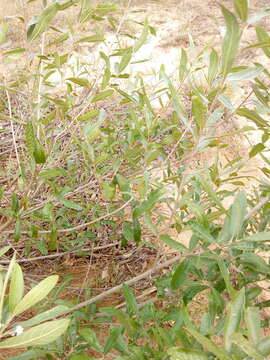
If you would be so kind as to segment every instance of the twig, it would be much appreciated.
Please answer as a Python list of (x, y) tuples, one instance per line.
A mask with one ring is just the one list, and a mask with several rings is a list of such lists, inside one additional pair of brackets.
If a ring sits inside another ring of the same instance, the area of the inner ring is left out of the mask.
[[(93, 252), (108, 248), (113, 247), (119, 244), (119, 242), (116, 242), (109, 244), (92, 248), (84, 248), (80, 247), (76, 249), (71, 250), (64, 252), (51, 254), (49, 255), (35, 257), (31, 258), (27, 258), (17, 259), (16, 262), (19, 263), (31, 262), (58, 257), (62, 257), (68, 254), (69, 254), (80, 251), (91, 251)], [(0, 260), (0, 264), (9, 264), (10, 262), (10, 260)]]
[(169, 266), (180, 260), (183, 256), (182, 254), (181, 254), (161, 264), (157, 265), (143, 273), (135, 277), (116, 286), (92, 298), (78, 304), (70, 308), (60, 315), (62, 316), (69, 314), (82, 308), (98, 301), (99, 301), (120, 290), (124, 284), (129, 285), (131, 285), (149, 276), (153, 273), (161, 269)]
[(248, 220), (268, 202), (270, 201), (270, 196), (267, 197), (262, 199), (255, 207), (251, 209), (249, 213), (246, 215), (244, 219), (245, 221)]
[[(88, 226), (112, 216), (119, 212), (129, 205), (133, 199), (134, 198), (131, 198), (119, 208), (107, 214), (93, 220), (89, 222), (84, 223), (70, 228), (55, 230), (59, 233), (66, 233), (78, 230), (86, 227), (87, 226)], [(40, 234), (52, 233), (51, 232), (50, 230), (49, 230), (42, 230), (37, 232)], [(15, 230), (10, 230), (8, 231), (4, 231), (1, 233), (10, 234), (14, 233)], [(27, 234), (30, 232), (28, 231), (22, 231), (21, 234)]]

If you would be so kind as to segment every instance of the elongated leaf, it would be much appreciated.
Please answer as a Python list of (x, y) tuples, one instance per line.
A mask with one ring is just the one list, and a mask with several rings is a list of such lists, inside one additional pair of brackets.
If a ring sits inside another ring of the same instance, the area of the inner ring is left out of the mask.
[(236, 12), (242, 21), (246, 22), (248, 18), (248, 0), (234, 0), (234, 7), (236, 11)]
[(231, 207), (230, 216), (230, 232), (232, 237), (238, 237), (242, 229), (242, 228), (247, 211), (247, 202), (245, 192), (241, 191), (237, 195)]
[(182, 261), (181, 264), (179, 264), (173, 274), (171, 281), (171, 286), (173, 290), (175, 290), (179, 288), (184, 282), (186, 279), (187, 272), (189, 267), (189, 262), (187, 261)]
[(226, 34), (223, 41), (222, 48), (222, 72), (225, 77), (230, 70), (234, 62), (237, 52), (241, 35), (240, 30), (238, 23), (234, 14), (227, 10), (224, 6), (220, 5), (225, 20), (226, 26)]
[(79, 330), (79, 334), (86, 340), (89, 345), (97, 351), (101, 353), (103, 352), (103, 348), (99, 341), (95, 332), (95, 331), (89, 328), (83, 328)]
[(56, 275), (52, 275), (43, 280), (26, 294), (15, 308), (12, 315), (16, 316), (25, 311), (43, 299), (47, 296), (49, 292), (53, 289), (57, 282), (59, 277)]
[(270, 58), (270, 37), (264, 28), (260, 27), (256, 27), (256, 31), (257, 37), (259, 42), (269, 42), (269, 47), (262, 47), (263, 51), (268, 58)]
[(90, 85), (89, 81), (85, 78), (71, 77), (69, 78), (67, 78), (67, 80), (72, 82), (80, 86), (85, 87), (89, 87)]
[(82, 43), (87, 42), (100, 42), (104, 41), (104, 37), (103, 34), (95, 34), (90, 36), (84, 37), (82, 38), (77, 41), (79, 43), (84, 42)]
[(238, 333), (235, 333), (231, 335), (231, 341), (235, 344), (243, 351), (254, 360), (265, 360), (264, 356), (259, 353), (256, 349), (255, 346), (250, 343), (242, 334)]
[(242, 288), (231, 303), (229, 303), (229, 306), (228, 313), (226, 316), (224, 332), (224, 337), (225, 349), (229, 352), (231, 351), (232, 347), (232, 342), (231, 335), (238, 331), (239, 326), (245, 302), (245, 290), (246, 289)]
[(11, 279), (9, 291), (9, 309), (12, 313), (14, 309), (21, 300), (23, 296), (24, 290), (24, 282), (22, 270), (20, 266), (16, 263), (14, 266), (11, 277)]
[(253, 342), (253, 344), (257, 345), (257, 344), (260, 340), (261, 329), (260, 310), (258, 307), (248, 307), (245, 311), (245, 321), (247, 326), (248, 332), (249, 340)]
[(39, 346), (48, 344), (54, 341), (66, 331), (68, 327), (70, 320), (68, 319), (61, 319), (59, 320), (50, 321), (40, 325), (38, 325), (26, 331), (22, 334), (8, 339), (0, 342), (0, 349), (9, 348), (19, 348), (31, 346)]
[(58, 10), (57, 4), (55, 3), (45, 8), (41, 14), (35, 19), (31, 23), (28, 29), (27, 34), (27, 39), (31, 41), (35, 39), (47, 28), (49, 24), (55, 16)]
[(192, 100), (192, 112), (193, 118), (194, 118), (198, 133), (200, 134), (201, 130), (203, 129), (205, 125), (206, 115), (207, 110), (205, 105), (202, 100), (199, 96), (195, 96)]
[(47, 169), (43, 171), (40, 173), (40, 177), (46, 179), (51, 179), (60, 176), (66, 176), (67, 174), (67, 172), (62, 168), (50, 168), (52, 169)]
[(179, 68), (179, 79), (181, 83), (185, 78), (188, 70), (187, 69), (187, 65), (188, 59), (186, 51), (182, 48), (181, 50), (181, 54)]
[(197, 284), (196, 284), (189, 286), (183, 293), (183, 301), (186, 306), (198, 293), (199, 293), (207, 289), (208, 287), (205, 285)]
[(254, 145), (250, 151), (249, 154), (249, 158), (251, 158), (255, 156), (259, 153), (260, 153), (265, 149), (265, 145), (261, 143), (257, 143), (259, 144)]
[(2, 257), (6, 252), (10, 250), (11, 246), (6, 246), (0, 249), (0, 257)]
[(205, 336), (201, 334), (197, 331), (194, 329), (190, 328), (186, 328), (187, 332), (189, 332), (203, 347), (205, 349), (208, 351), (212, 352), (219, 360), (230, 360), (229, 354), (227, 354), (227, 352), (220, 347), (216, 345), (209, 339)]
[(123, 55), (122, 55), (118, 70), (120, 74), (126, 67), (127, 67), (130, 62), (130, 61), (132, 57), (133, 50), (130, 46), (130, 48), (124, 49)]
[(21, 322), (17, 323), (24, 328), (31, 327), (36, 325), (42, 322), (48, 321), (53, 319), (61, 315), (67, 311), (68, 309), (68, 307), (63, 305), (59, 305), (57, 306), (52, 308), (39, 314), (33, 317), (28, 320)]
[(184, 251), (185, 252), (189, 250), (182, 244), (172, 239), (170, 236), (166, 235), (160, 235), (160, 240), (170, 246), (170, 247), (179, 251), (182, 252)]
[(228, 75), (227, 79), (231, 81), (237, 81), (252, 80), (259, 76), (263, 71), (264, 70), (262, 66), (258, 66), (256, 67), (250, 68), (238, 71), (239, 72), (233, 72)]
[(210, 56), (209, 66), (208, 70), (208, 74), (207, 79), (210, 86), (211, 86), (216, 78), (218, 72), (219, 62), (219, 58), (218, 53), (214, 50), (216, 49), (212, 49)]
[(12, 259), (9, 264), (8, 269), (5, 275), (4, 283), (3, 283), (0, 295), (0, 323), (2, 322), (2, 318), (3, 314), (2, 315), (4, 302), (5, 297), (5, 293), (7, 288), (8, 282), (13, 270), (14, 264), (15, 266), (16, 257), (16, 253), (14, 252)]
[(179, 347), (174, 347), (167, 350), (167, 354), (169, 355), (171, 360), (207, 360), (208, 358), (207, 354), (201, 351), (188, 349), (183, 348)]
[(236, 111), (236, 113), (239, 115), (245, 117), (250, 120), (254, 122), (258, 127), (266, 127), (268, 126), (268, 122), (259, 115), (256, 111), (245, 108), (241, 108)]
[(60, 202), (67, 208), (72, 209), (78, 211), (82, 211), (83, 209), (80, 205), (70, 200), (66, 199), (59, 199)]
[(259, 352), (265, 356), (266, 356), (270, 355), (270, 336), (268, 337), (267, 337), (263, 339), (258, 343), (257, 348)]
[(94, 96), (91, 100), (92, 103), (100, 101), (105, 99), (110, 96), (114, 93), (114, 90), (112, 89), (109, 89), (105, 90), (101, 92)]
[(133, 51), (136, 52), (138, 51), (145, 42), (147, 39), (147, 37), (149, 32), (149, 28), (148, 21), (149, 20), (145, 19), (144, 26), (142, 33), (139, 38), (136, 42), (133, 48)]
[(127, 305), (127, 310), (128, 314), (132, 315), (137, 313), (138, 308), (137, 304), (136, 299), (132, 291), (128, 286), (129, 285), (123, 284), (122, 291), (126, 301)]
[(257, 242), (257, 241), (259, 242), (270, 241), (270, 231), (266, 232), (260, 232), (255, 234), (248, 237), (246, 237), (242, 240), (249, 241), (253, 241)]
[(244, 253), (239, 256), (239, 260), (241, 264), (243, 264), (249, 268), (253, 271), (268, 275), (270, 275), (270, 265), (266, 263), (264, 259), (258, 255), (254, 253)]
[(231, 299), (233, 298), (235, 294), (235, 290), (232, 285), (230, 279), (228, 269), (226, 266), (224, 261), (221, 258), (217, 260), (218, 265), (222, 276), (226, 285), (227, 290), (229, 295)]

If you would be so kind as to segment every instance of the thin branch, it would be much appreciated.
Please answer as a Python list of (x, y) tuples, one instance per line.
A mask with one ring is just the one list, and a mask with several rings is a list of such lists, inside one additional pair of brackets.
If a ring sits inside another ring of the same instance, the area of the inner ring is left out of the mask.
[[(133, 199), (134, 198), (131, 198), (119, 208), (107, 214), (93, 220), (89, 222), (84, 223), (70, 228), (55, 230), (59, 233), (66, 233), (76, 231), (103, 220), (118, 213), (119, 212), (129, 205)], [(40, 234), (52, 233), (51, 232), (50, 230), (41, 230), (37, 232)], [(1, 232), (6, 234), (10, 234), (14, 233), (15, 230), (11, 230), (7, 231)], [(30, 232), (28, 231), (22, 231), (21, 234), (27, 234)]]
[(248, 220), (254, 215), (266, 204), (270, 201), (270, 196), (267, 197), (262, 199), (255, 207), (251, 209), (249, 213), (246, 215), (244, 219), (245, 221)]
[(181, 254), (161, 264), (159, 264), (150, 269), (143, 273), (135, 277), (116, 286), (92, 298), (78, 304), (70, 308), (60, 315), (62, 316), (69, 314), (80, 309), (105, 298), (116, 292), (121, 290), (123, 285), (125, 284), (127, 285), (131, 285), (151, 275), (155, 272), (171, 265), (175, 263), (180, 260), (183, 256), (182, 254)]

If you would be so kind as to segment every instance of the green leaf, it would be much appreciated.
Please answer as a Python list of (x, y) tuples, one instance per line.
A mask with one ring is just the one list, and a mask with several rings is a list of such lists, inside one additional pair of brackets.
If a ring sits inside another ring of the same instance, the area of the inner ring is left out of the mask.
[(81, 38), (77, 41), (77, 43), (86, 42), (100, 42), (104, 41), (104, 35), (102, 34), (95, 34), (93, 35)]
[(195, 284), (190, 286), (183, 292), (183, 296), (182, 294), (184, 304), (186, 305), (199, 293), (203, 291), (209, 287), (205, 285)]
[(5, 340), (0, 343), (0, 349), (9, 348), (19, 348), (33, 346), (40, 346), (48, 344), (53, 342), (67, 330), (70, 320), (68, 319), (62, 319), (58, 320), (50, 321), (40, 325), (38, 325), (26, 331), (22, 334)]
[(230, 352), (232, 348), (232, 344), (231, 335), (238, 331), (239, 326), (241, 318), (245, 303), (245, 290), (243, 287), (229, 304), (228, 308), (228, 312), (226, 316), (224, 332), (224, 342), (226, 351)]
[(264, 70), (265, 69), (261, 66), (256, 66), (256, 67), (244, 69), (239, 71), (230, 73), (227, 78), (228, 80), (232, 81), (236, 81), (253, 80), (261, 74)]
[(218, 72), (219, 64), (219, 58), (218, 53), (214, 50), (216, 49), (212, 49), (210, 56), (208, 71), (207, 80), (209, 85), (211, 86), (216, 78)]
[(243, 351), (254, 360), (265, 360), (264, 356), (259, 353), (256, 349), (255, 346), (250, 343), (242, 334), (238, 333), (235, 333), (230, 336), (231, 341), (235, 344)]
[(36, 163), (37, 164), (42, 164), (46, 163), (46, 156), (44, 148), (39, 142), (37, 138), (36, 141), (35, 147), (33, 152), (33, 156)]
[(186, 51), (182, 48), (181, 50), (181, 54), (179, 68), (179, 81), (182, 82), (183, 82), (186, 76), (188, 70), (187, 69), (187, 65), (188, 59)]
[(43, 280), (26, 294), (14, 309), (13, 314), (15, 316), (20, 314), (28, 309), (46, 297), (51, 290), (53, 289), (56, 284), (58, 280), (59, 276), (55, 275), (52, 275)]
[(93, 97), (92, 97), (91, 101), (92, 103), (100, 101), (105, 99), (106, 98), (110, 97), (114, 92), (115, 91), (111, 89), (107, 89), (107, 90), (102, 91), (98, 93), (98, 94)]
[(137, 245), (141, 242), (141, 227), (140, 223), (138, 219), (133, 219), (133, 228), (134, 240)]
[(235, 293), (235, 291), (230, 281), (230, 279), (228, 269), (224, 262), (222, 258), (219, 258), (217, 261), (220, 271), (226, 285), (226, 288), (231, 299), (234, 297)]
[(89, 81), (85, 78), (71, 77), (66, 79), (66, 80), (70, 81), (82, 87), (89, 87), (90, 85)]
[(68, 307), (63, 305), (58, 305), (48, 310), (38, 314), (28, 320), (17, 323), (24, 328), (31, 327), (45, 321), (51, 320), (65, 313), (68, 309)]
[(119, 73), (121, 73), (128, 65), (129, 64), (132, 57), (133, 50), (132, 47), (130, 47), (126, 49), (123, 49), (123, 55), (122, 55), (118, 70)]
[(242, 229), (244, 221), (247, 211), (247, 201), (246, 196), (244, 191), (240, 191), (235, 198), (230, 210), (230, 231), (231, 237), (238, 237)]
[(270, 355), (270, 336), (268, 337), (266, 337), (259, 342), (257, 346), (258, 351), (265, 356), (266, 356)]
[(12, 273), (11, 278), (9, 292), (9, 311), (12, 312), (21, 300), (23, 296), (24, 290), (24, 282), (22, 270), (19, 264), (15, 263)]
[(247, 326), (248, 332), (249, 341), (251, 341), (256, 345), (258, 344), (260, 340), (261, 326), (260, 313), (260, 309), (257, 307), (248, 307), (245, 311), (245, 321)]
[(79, 328), (79, 333), (90, 346), (97, 351), (101, 353), (103, 353), (103, 347), (100, 343), (94, 330), (93, 330), (89, 328), (81, 328), (80, 330)]
[(114, 179), (114, 183), (118, 184), (120, 190), (122, 194), (124, 200), (126, 201), (130, 200), (131, 196), (131, 193), (130, 184), (127, 178), (126, 178), (122, 175), (121, 174), (117, 174)]
[(268, 122), (259, 115), (255, 110), (251, 110), (246, 108), (241, 108), (237, 110), (236, 113), (237, 114), (241, 116), (245, 117), (250, 120), (254, 122), (258, 127), (266, 127), (268, 126)]
[(261, 143), (259, 143), (254, 146), (252, 148), (249, 153), (249, 158), (251, 158), (255, 156), (259, 153), (260, 153), (265, 149), (265, 145)]
[(32, 20), (29, 27), (28, 26), (27, 34), (27, 38), (30, 42), (31, 41), (37, 38), (41, 33), (45, 31), (49, 24), (55, 16), (58, 10), (58, 7), (56, 3), (53, 4), (45, 8), (41, 14), (33, 19)]
[(127, 311), (129, 315), (137, 314), (138, 308), (137, 304), (136, 299), (132, 291), (128, 285), (124, 284), (123, 283), (122, 290), (123, 294), (125, 298), (127, 305)]
[(70, 200), (66, 199), (58, 199), (60, 203), (61, 202), (66, 208), (72, 209), (78, 211), (82, 211), (83, 209), (83, 207), (82, 207), (78, 204)]
[(270, 231), (266, 232), (260, 232), (252, 235), (248, 237), (246, 237), (242, 240), (249, 241), (254, 241), (259, 242), (270, 241)]
[(145, 42), (147, 39), (148, 34), (149, 32), (149, 28), (148, 21), (146, 18), (144, 22), (144, 27), (142, 33), (139, 38), (134, 45), (133, 50), (135, 52), (137, 52)]
[(194, 96), (192, 99), (192, 114), (199, 134), (203, 128), (204, 128), (205, 124), (207, 109), (202, 100), (199, 96)]
[(86, 121), (87, 121), (94, 118), (98, 116), (100, 112), (101, 111), (97, 109), (93, 109), (81, 115), (77, 118), (77, 121), (81, 122)]
[(171, 283), (171, 288), (174, 290), (178, 289), (184, 282), (186, 279), (187, 273), (189, 266), (189, 262), (184, 260), (177, 267), (172, 276)]
[(202, 346), (205, 349), (211, 352), (220, 360), (231, 360), (231, 359), (225, 350), (224, 350), (220, 347), (216, 345), (209, 339), (205, 336), (199, 333), (199, 332), (192, 328), (188, 328), (188, 326), (186, 329), (188, 333), (194, 337)]
[(61, 176), (65, 176), (67, 175), (66, 171), (62, 168), (50, 168), (52, 169), (47, 169), (43, 171), (40, 173), (40, 177), (46, 179), (50, 179), (55, 178)]
[(49, 46), (57, 45), (62, 43), (68, 39), (69, 38), (69, 34), (68, 33), (64, 33), (62, 34), (54, 40), (49, 42), (48, 45)]
[[(8, 282), (13, 270), (13, 268), (16, 262), (16, 253), (14, 252), (13, 256), (9, 264), (7, 272), (6, 271), (4, 282), (1, 286), (0, 299), (0, 323), (2, 323), (3, 311), (4, 302), (6, 289), (7, 289)], [(2, 281), (1, 282), (2, 284)]]
[(11, 249), (11, 246), (6, 246), (0, 249), (0, 257), (1, 257), (7, 252)]
[(270, 37), (264, 28), (260, 27), (256, 27), (256, 31), (257, 37), (260, 43), (261, 42), (269, 42), (269, 47), (262, 47), (263, 51), (268, 58), (270, 58)]
[(237, 54), (240, 39), (241, 35), (239, 26), (236, 18), (233, 13), (228, 10), (222, 5), (220, 4), (221, 9), (225, 20), (226, 26), (226, 34), (223, 41), (222, 48), (222, 72), (224, 77), (226, 76), (232, 67)]
[(248, 0), (234, 0), (234, 6), (235, 10), (239, 17), (243, 22), (246, 22), (248, 18)]
[(159, 238), (161, 241), (165, 243), (172, 248), (181, 252), (185, 252), (189, 250), (182, 244), (172, 239), (170, 236), (166, 235), (160, 235)]
[(239, 262), (244, 265), (251, 269), (253, 271), (264, 274), (270, 275), (270, 265), (266, 263), (264, 259), (258, 255), (254, 253), (244, 253), (239, 256)]
[(121, 328), (118, 328), (114, 327), (110, 329), (110, 335), (107, 339), (106, 343), (104, 347), (104, 354), (107, 354), (112, 348), (116, 346), (118, 337), (120, 336), (121, 332)]
[(167, 350), (167, 355), (169, 355), (171, 360), (207, 360), (208, 358), (207, 354), (197, 350), (187, 349), (179, 347), (174, 347)]

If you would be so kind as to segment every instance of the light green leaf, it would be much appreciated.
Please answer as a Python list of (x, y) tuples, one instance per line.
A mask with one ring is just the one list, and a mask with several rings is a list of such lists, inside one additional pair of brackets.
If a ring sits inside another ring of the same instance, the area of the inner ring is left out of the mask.
[(85, 42), (100, 42), (104, 41), (104, 37), (103, 34), (96, 34), (94, 35), (93, 35), (85, 37), (82, 38), (77, 41), (78, 43)]
[(242, 240), (249, 241), (256, 241), (260, 242), (260, 241), (264, 242), (265, 241), (270, 241), (270, 231), (266, 232), (260, 232), (252, 235), (248, 237), (246, 237)]
[(245, 303), (245, 288), (242, 288), (235, 297), (229, 304), (228, 308), (228, 312), (226, 316), (224, 332), (224, 337), (225, 349), (229, 352), (231, 351), (232, 347), (232, 342), (231, 335), (238, 331), (239, 326), (241, 319), (241, 318)]
[(250, 343), (242, 334), (238, 333), (235, 333), (230, 336), (231, 341), (235, 344), (243, 351), (254, 360), (265, 360), (264, 356), (259, 353), (256, 349), (255, 346)]
[(61, 176), (65, 176), (67, 175), (66, 171), (62, 168), (50, 168), (52, 169), (47, 169), (41, 172), (39, 176), (42, 178), (46, 179), (50, 179)]
[(248, 0), (234, 0), (234, 7), (236, 12), (240, 18), (243, 22), (246, 22), (248, 18)]
[(76, 203), (70, 200), (66, 199), (58, 199), (60, 203), (61, 202), (66, 208), (72, 209), (78, 211), (82, 211), (83, 209), (83, 207)]
[(220, 5), (225, 20), (226, 26), (226, 34), (222, 46), (222, 72), (225, 77), (230, 70), (234, 62), (235, 58), (237, 54), (239, 43), (241, 35), (239, 26), (235, 16), (228, 10), (222, 5)]
[(181, 50), (181, 54), (179, 68), (179, 81), (181, 82), (185, 79), (187, 72), (187, 65), (188, 59), (186, 51), (182, 48)]
[(237, 110), (236, 113), (237, 114), (241, 116), (245, 117), (250, 120), (254, 122), (258, 127), (268, 127), (268, 122), (259, 115), (255, 110), (251, 110), (246, 108), (241, 108)]
[(247, 211), (247, 201), (245, 193), (246, 192), (240, 191), (235, 198), (230, 210), (230, 231), (231, 237), (238, 237), (242, 229), (242, 228)]
[(24, 328), (31, 327), (40, 323), (46, 321), (53, 319), (61, 315), (67, 311), (68, 309), (68, 307), (63, 305), (59, 305), (57, 306), (52, 308), (48, 310), (38, 314), (28, 320), (21, 322), (20, 322), (16, 325), (19, 325), (23, 327)]
[(203, 129), (205, 125), (205, 121), (206, 117), (207, 109), (201, 98), (198, 96), (194, 96), (192, 99), (192, 113), (196, 126), (198, 132), (200, 135), (201, 130)]
[(187, 272), (189, 267), (189, 263), (186, 261), (182, 261), (177, 267), (173, 274), (171, 281), (171, 288), (174, 290), (178, 289), (184, 282), (186, 279)]
[(58, 7), (56, 3), (53, 4), (45, 8), (41, 14), (37, 17), (32, 20), (28, 29), (27, 34), (27, 39), (31, 41), (35, 39), (43, 32), (44, 32), (49, 24), (55, 16), (58, 10)]
[(99, 341), (95, 332), (95, 331), (90, 328), (81, 328), (80, 330), (79, 328), (79, 333), (89, 345), (97, 351), (101, 353), (103, 353), (103, 348)]
[(269, 42), (269, 47), (262, 47), (263, 51), (268, 58), (270, 58), (270, 37), (264, 28), (260, 27), (256, 27), (256, 31), (257, 37), (260, 43), (261, 42)]
[(237, 81), (252, 80), (259, 76), (263, 71), (264, 70), (262, 66), (258, 66), (256, 67), (250, 68), (238, 71), (239, 72), (233, 72), (228, 75), (227, 79), (231, 81)]
[(218, 72), (219, 62), (219, 58), (218, 53), (214, 50), (216, 49), (212, 49), (210, 56), (209, 66), (208, 71), (207, 80), (209, 85), (211, 86), (216, 78)]
[(264, 259), (258, 255), (254, 253), (244, 253), (239, 256), (240, 262), (241, 263), (248, 267), (253, 271), (258, 272), (264, 274), (270, 275), (270, 265), (266, 263)]
[(58, 280), (59, 276), (55, 275), (52, 275), (43, 280), (37, 285), (33, 288), (24, 296), (20, 302), (15, 308), (13, 312), (14, 317), (15, 316), (20, 314), (28, 309), (46, 297), (51, 290), (53, 289), (56, 284)]
[(0, 324), (2, 321), (4, 300), (5, 298), (5, 294), (10, 276), (11, 276), (16, 259), (16, 253), (14, 252), (13, 256), (9, 264), (8, 269), (5, 275), (4, 283), (3, 283), (0, 295)]
[(212, 352), (219, 360), (230, 360), (230, 358), (226, 351), (224, 350), (220, 347), (216, 345), (209, 339), (205, 336), (201, 334), (196, 330), (191, 328), (186, 328), (187, 332), (195, 338), (203, 347), (205, 349), (208, 351)]
[(21, 300), (23, 296), (24, 290), (24, 282), (22, 270), (19, 264), (15, 263), (12, 273), (11, 278), (9, 292), (9, 311), (12, 312)]
[(179, 347), (174, 347), (167, 350), (167, 354), (169, 355), (171, 360), (207, 360), (208, 358), (207, 354), (201, 351), (189, 349), (187, 349)]
[(11, 246), (6, 246), (0, 249), (0, 257), (2, 257), (6, 252), (10, 250)]
[(95, 109), (93, 109), (81, 115), (77, 118), (77, 121), (82, 122), (82, 121), (86, 121), (94, 118), (98, 116), (100, 111), (101, 110)]
[(149, 28), (148, 21), (146, 18), (144, 22), (144, 27), (141, 35), (134, 45), (133, 50), (135, 52), (137, 52), (145, 42), (147, 38), (149, 32)]
[(250, 151), (249, 154), (249, 158), (251, 158), (255, 156), (259, 153), (260, 153), (265, 149), (265, 145), (261, 143), (257, 143), (259, 144), (254, 145)]
[(258, 307), (248, 307), (245, 311), (245, 321), (247, 326), (248, 332), (249, 341), (252, 341), (256, 346), (259, 341), (260, 341), (261, 329), (260, 310)]
[(186, 252), (188, 249), (182, 244), (172, 239), (170, 236), (166, 235), (160, 235), (160, 240), (165, 243), (172, 248), (177, 250), (181, 252)]
[(123, 49), (123, 55), (122, 55), (118, 70), (120, 74), (126, 67), (127, 67), (131, 60), (133, 51), (132, 47), (130, 47), (126, 49)]
[(270, 355), (270, 336), (268, 337), (266, 337), (259, 342), (257, 346), (258, 351), (265, 356), (266, 356)]
[(111, 96), (114, 92), (114, 90), (112, 89), (108, 89), (106, 90), (105, 90), (101, 92), (100, 92), (91, 99), (91, 101), (92, 103), (97, 102), (101, 100), (103, 100), (108, 97)]
[(224, 280), (226, 287), (226, 288), (231, 299), (233, 298), (235, 294), (235, 290), (232, 285), (230, 281), (230, 279), (228, 269), (223, 260), (224, 259), (218, 258), (217, 262), (222, 276)]
[(132, 315), (137, 313), (138, 309), (138, 308), (137, 304), (136, 299), (132, 291), (128, 285), (124, 284), (123, 283), (122, 290), (123, 294), (125, 298), (127, 306), (127, 310), (128, 314)]
[(26, 331), (22, 334), (5, 340), (0, 343), (0, 349), (9, 348), (19, 348), (33, 346), (40, 346), (48, 344), (53, 342), (67, 330), (70, 320), (68, 319), (59, 319), (61, 320), (50, 321), (40, 325), (38, 325)]
[(85, 78), (71, 77), (66, 79), (66, 80), (70, 81), (82, 87), (89, 87), (90, 85), (89, 81)]

